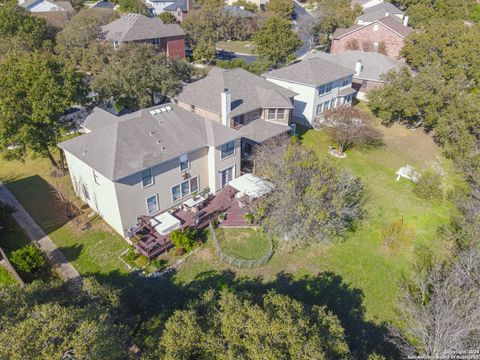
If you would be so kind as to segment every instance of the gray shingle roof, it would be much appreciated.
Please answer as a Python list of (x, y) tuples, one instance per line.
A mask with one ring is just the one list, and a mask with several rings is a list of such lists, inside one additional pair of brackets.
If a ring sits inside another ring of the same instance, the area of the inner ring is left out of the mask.
[(238, 131), (246, 138), (259, 143), (263, 142), (271, 138), (279, 135), (284, 134), (291, 130), (289, 126), (273, 122), (258, 118), (241, 127)]
[(252, 18), (257, 16), (258, 15), (239, 6), (229, 5), (225, 5), (223, 8), (223, 13), (229, 15), (241, 17)]
[[(51, 0), (49, 2), (57, 6), (59, 9), (54, 11), (65, 11), (70, 13), (75, 11), (74, 10), (70, 2), (66, 1), (62, 1), (58, 2)], [(26, 9), (28, 9), (42, 2), (44, 0), (25, 0), (27, 1), (23, 2), (20, 6)]]
[[(242, 137), (239, 132), (180, 108), (172, 104), (163, 104), (152, 108), (117, 117), (115, 122), (105, 111), (94, 111), (89, 121), (90, 125), (95, 123), (95, 129), (91, 132), (58, 144), (61, 148), (70, 153), (110, 180), (114, 181), (203, 147), (209, 146), (217, 146)], [(172, 110), (153, 115), (149, 111), (170, 105)], [(103, 126), (99, 125), (104, 122)]]
[(150, 18), (140, 14), (128, 14), (102, 27), (102, 37), (114, 41), (134, 41), (183, 35), (186, 35), (179, 25), (175, 24), (165, 24), (158, 18)]
[(352, 75), (354, 70), (341, 66), (317, 57), (309, 57), (301, 61), (279, 69), (271, 71), (265, 74), (265, 76), (270, 78), (289, 81), (296, 83), (312, 86), (317, 86), (331, 82)]
[[(392, 4), (387, 2), (383, 2), (373, 6), (364, 10), (363, 9), (363, 14), (358, 17), (358, 19), (368, 22), (372, 22), (380, 19), (385, 17), (387, 13), (391, 15), (402, 15), (405, 13), (396, 7)], [(396, 17), (400, 22), (401, 18)]]
[(319, 57), (328, 61), (350, 69), (355, 69), (355, 64), (360, 60), (363, 67), (359, 75), (354, 75), (354, 78), (360, 79), (380, 81), (380, 75), (394, 69), (398, 69), (405, 64), (397, 60), (382, 54), (378, 53), (348, 50), (337, 54), (321, 53), (317, 53), (309, 55), (311, 57)]
[[(164, 10), (169, 11), (176, 11), (178, 7), (181, 11), (186, 12), (188, 11), (188, 7), (187, 0), (176, 0), (175, 2), (165, 7)], [(191, 1), (193, 0), (189, 0)]]
[[(402, 21), (399, 21), (398, 17), (390, 15), (374, 21), (375, 22), (380, 23), (384, 25), (404, 38), (410, 34), (414, 30), (403, 25)], [(371, 24), (361, 25), (356, 24), (348, 28), (337, 28), (331, 37), (334, 39), (338, 39), (346, 35), (354, 32), (367, 26), (371, 26)]]
[(221, 114), (221, 92), (226, 88), (231, 92), (232, 100), (230, 116), (234, 116), (265, 107), (288, 108), (294, 108), (290, 99), (298, 94), (272, 83), (260, 77), (240, 68), (234, 69), (229, 69), (213, 68), (205, 78), (186, 85), (182, 92), (178, 95), (177, 99), (188, 104), (193, 105)]

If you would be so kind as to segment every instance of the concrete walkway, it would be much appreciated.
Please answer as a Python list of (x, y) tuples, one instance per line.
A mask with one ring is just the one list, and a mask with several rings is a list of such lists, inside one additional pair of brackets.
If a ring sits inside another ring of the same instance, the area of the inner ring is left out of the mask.
[(13, 217), (32, 241), (36, 243), (45, 253), (50, 264), (60, 277), (66, 281), (77, 283), (81, 282), (81, 277), (77, 270), (69, 263), (63, 254), (41, 228), (12, 194), (4, 184), (0, 181), (0, 201), (10, 206), (15, 209)]

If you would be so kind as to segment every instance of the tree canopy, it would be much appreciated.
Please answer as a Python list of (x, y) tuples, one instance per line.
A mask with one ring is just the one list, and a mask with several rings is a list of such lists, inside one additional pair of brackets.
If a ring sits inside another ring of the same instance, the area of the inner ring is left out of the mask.
[(315, 306), (310, 309), (305, 307), (299, 302), (282, 295), (271, 292), (264, 296), (259, 305), (227, 291), (218, 292), (208, 291), (202, 298), (194, 302), (185, 310), (176, 311), (165, 324), (165, 330), (159, 342), (158, 355), (165, 359), (181, 359), (244, 358), (255, 359), (259, 358), (276, 359), (284, 358), (341, 359), (350, 359), (350, 352), (344, 336), (344, 331), (338, 319), (322, 307)]
[(190, 79), (193, 69), (181, 59), (168, 59), (164, 53), (159, 54), (154, 46), (150, 44), (126, 44), (114, 53), (109, 63), (93, 78), (92, 88), (98, 95), (99, 99), (104, 100), (113, 99), (132, 109), (136, 109), (155, 105), (155, 96), (175, 95), (182, 88), (182, 82)]
[(51, 153), (51, 148), (56, 146), (64, 132), (70, 129), (70, 124), (61, 121), (61, 117), (67, 108), (81, 101), (84, 91), (82, 80), (78, 74), (71, 68), (63, 66), (56, 57), (47, 53), (36, 52), (27, 53), (20, 57), (12, 54), (0, 61), (1, 70), (0, 75), (0, 149), (5, 157), (9, 158), (22, 159), (30, 151), (37, 155), (48, 157), (57, 169), (57, 164)]
[(261, 60), (266, 62), (273, 67), (278, 67), (287, 63), (295, 58), (295, 52), (303, 45), (301, 40), (293, 29), (291, 24), (288, 20), (273, 17), (268, 19), (259, 31), (253, 36), (254, 53), (258, 55)]
[(288, 0), (271, 0), (267, 3), (266, 8), (266, 10), (272, 12), (279, 17), (289, 20), (291, 19), (291, 15), (295, 12), (295, 8), (292, 1)]

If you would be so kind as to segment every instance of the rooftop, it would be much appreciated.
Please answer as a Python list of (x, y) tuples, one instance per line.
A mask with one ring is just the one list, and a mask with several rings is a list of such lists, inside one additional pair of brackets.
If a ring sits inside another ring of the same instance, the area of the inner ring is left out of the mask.
[[(385, 17), (389, 15), (402, 15), (405, 13), (396, 7), (392, 4), (387, 2), (383, 2), (363, 10), (363, 14), (356, 19), (366, 22), (372, 22), (380, 19)], [(395, 17), (400, 21), (402, 20), (399, 17)]]
[(182, 92), (178, 95), (177, 99), (183, 102), (220, 114), (221, 112), (221, 93), (224, 89), (228, 89), (231, 93), (232, 102), (230, 116), (234, 116), (265, 107), (270, 108), (293, 108), (290, 98), (298, 94), (272, 83), (260, 77), (240, 68), (230, 69), (213, 68), (205, 78), (186, 85)]
[[(176, 0), (176, 1), (169, 5), (164, 8), (164, 10), (169, 11), (176, 11), (178, 7), (181, 11), (185, 12), (189, 11), (188, 6), (187, 0)], [(193, 0), (189, 0), (191, 1)]]
[(234, 130), (190, 112), (171, 104), (164, 104), (118, 117), (100, 109), (95, 109), (84, 124), (91, 132), (63, 142), (59, 146), (66, 151), (84, 162), (96, 171), (113, 181), (117, 180), (185, 154), (207, 146), (218, 146), (227, 142), (240, 138), (241, 134)]
[(289, 81), (296, 83), (312, 86), (317, 86), (331, 82), (354, 74), (354, 70), (317, 57), (308, 57), (301, 61), (279, 69), (271, 71), (265, 74), (265, 76), (270, 78)]
[[(382, 24), (398, 34), (404, 38), (410, 34), (414, 30), (402, 24), (401, 20), (400, 22), (397, 16), (390, 15), (374, 21), (375, 22)], [(356, 24), (348, 28), (337, 28), (333, 34), (333, 39), (338, 39), (346, 35), (354, 32), (367, 26), (371, 26), (371, 24), (360, 25)]]
[(251, 121), (245, 125), (239, 128), (238, 130), (244, 137), (257, 143), (260, 143), (265, 141), (276, 136), (284, 134), (292, 129), (289, 126), (273, 122), (259, 118)]
[(347, 50), (338, 54), (320, 53), (311, 54), (310, 57), (319, 57), (328, 61), (350, 69), (354, 70), (357, 62), (361, 60), (362, 66), (362, 70), (359, 75), (354, 75), (354, 78), (379, 81), (381, 74), (385, 73), (393, 69), (398, 69), (405, 64), (397, 60), (382, 54), (378, 53), (351, 50)]
[(135, 14), (131, 13), (120, 18), (102, 27), (102, 36), (107, 39), (114, 41), (136, 41), (148, 39), (161, 38), (175, 36), (186, 35), (178, 24), (164, 24), (158, 17), (154, 18), (150, 18), (140, 14)]

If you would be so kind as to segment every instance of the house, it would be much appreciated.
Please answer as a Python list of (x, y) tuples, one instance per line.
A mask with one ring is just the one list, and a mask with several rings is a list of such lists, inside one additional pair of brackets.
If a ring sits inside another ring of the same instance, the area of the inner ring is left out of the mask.
[(408, 18), (403, 11), (399, 9), (392, 4), (388, 2), (382, 2), (378, 4), (363, 10), (361, 15), (357, 18), (356, 23), (359, 25), (367, 25), (372, 23), (385, 17), (392, 16), (402, 22), (406, 27), (408, 24)]
[(42, 18), (49, 24), (54, 27), (58, 28), (62, 28), (73, 14), (74, 10), (70, 2), (66, 1), (33, 0), (20, 0), (19, 5), (24, 8), (30, 12), (32, 16)]
[(361, 50), (369, 52), (379, 52), (394, 58), (399, 58), (401, 49), (403, 48), (404, 40), (413, 30), (405, 25), (395, 16), (390, 15), (377, 20), (370, 23), (362, 25), (356, 24), (349, 28), (337, 28), (332, 37), (331, 53), (338, 53), (347, 50)]
[(369, 91), (383, 85), (382, 75), (391, 70), (399, 70), (405, 64), (395, 59), (386, 56), (382, 54), (351, 50), (347, 50), (338, 54), (318, 53), (310, 55), (317, 56), (323, 59), (341, 66), (347, 68), (354, 70), (352, 86), (357, 92), (358, 99), (365, 99), (365, 94)]
[(185, 34), (178, 24), (165, 24), (158, 18), (150, 18), (140, 14), (128, 14), (102, 27), (101, 38), (112, 43), (113, 49), (118, 49), (122, 44), (130, 42), (141, 42), (154, 44), (160, 50), (165, 52), (168, 58), (172, 58), (176, 57), (185, 58)]
[(193, 0), (146, 0), (147, 6), (151, 9), (153, 14), (157, 15), (163, 12), (168, 12), (175, 16), (176, 20), (180, 22), (184, 19), (188, 12), (192, 10), (193, 6)]
[[(260, 10), (265, 10), (266, 8), (267, 3), (268, 5), (269, 0), (245, 0), (248, 2), (257, 5)], [(236, 0), (227, 0), (224, 2), (228, 5), (233, 5), (238, 1)]]
[(263, 76), (269, 81), (297, 93), (294, 99), (294, 107), (293, 114), (295, 121), (300, 123), (305, 126), (312, 126), (318, 115), (331, 108), (345, 104), (352, 104), (355, 95), (355, 91), (352, 87), (353, 69), (341, 66), (317, 57), (308, 57), (303, 60), (279, 69), (268, 72)]
[(101, 1), (101, 0), (96, 2), (91, 5), (91, 8), (96, 9), (101, 9), (114, 10), (117, 5), (107, 1)]
[(285, 134), (292, 130), (290, 126), (292, 122), (293, 98), (296, 93), (267, 81), (260, 77), (240, 68), (230, 69), (213, 68), (205, 78), (186, 85), (182, 92), (174, 100), (178, 106), (212, 120), (229, 128), (235, 129), (242, 138), (242, 150), (244, 154), (249, 154), (253, 146), (263, 142), (273, 137)]
[(96, 107), (84, 124), (87, 133), (58, 144), (64, 151), (74, 189), (77, 195), (81, 198), (114, 229), (124, 237), (142, 215), (155, 216), (180, 205), (202, 189), (206, 190), (213, 194), (227, 186), (229, 182), (240, 174), (240, 134), (236, 131), (172, 104), (165, 104), (118, 117)]
[(364, 10), (374, 6), (380, 4), (384, 2), (384, 0), (354, 0), (353, 3), (359, 4)]
[(228, 5), (224, 5), (223, 10), (224, 15), (229, 15), (235, 17), (239, 17), (244, 19), (251, 18), (255, 18), (259, 16), (255, 13), (247, 10), (242, 6)]

